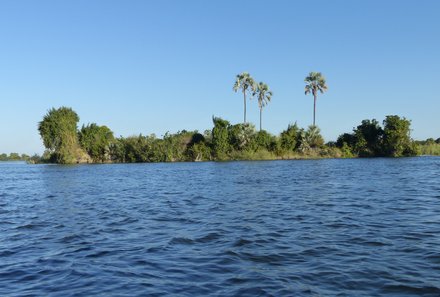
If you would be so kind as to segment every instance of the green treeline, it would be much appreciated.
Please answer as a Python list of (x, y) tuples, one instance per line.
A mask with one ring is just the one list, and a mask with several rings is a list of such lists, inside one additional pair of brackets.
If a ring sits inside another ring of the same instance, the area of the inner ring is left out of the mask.
[(26, 161), (30, 159), (31, 157), (25, 154), (11, 153), (8, 156), (6, 153), (2, 153), (1, 155), (0, 153), (0, 161)]
[(115, 138), (112, 131), (106, 126), (100, 126), (94, 123), (85, 125), (78, 129), (79, 116), (70, 108), (62, 107), (58, 109), (51, 108), (39, 124), (38, 128), (46, 150), (41, 161), (64, 164), (81, 163), (111, 163), (158, 162), (228, 160), (254, 160), (314, 158), (375, 157), (379, 156), (388, 157), (413, 156), (420, 153), (420, 146), (410, 138), (410, 121), (395, 115), (386, 117), (381, 127), (376, 120), (365, 120), (350, 133), (343, 134), (334, 142), (325, 143), (318, 127), (312, 125), (305, 129), (296, 124), (290, 125), (278, 135), (273, 135), (264, 130), (257, 131), (254, 125), (249, 123), (232, 124), (228, 121), (218, 117), (213, 117), (213, 128), (203, 132), (183, 130), (174, 134), (166, 133), (161, 139), (153, 135), (146, 136), (142, 135)]

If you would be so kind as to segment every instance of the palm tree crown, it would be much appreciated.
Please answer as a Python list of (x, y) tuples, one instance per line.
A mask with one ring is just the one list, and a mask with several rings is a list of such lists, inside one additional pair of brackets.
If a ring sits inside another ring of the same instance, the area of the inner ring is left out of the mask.
[(260, 110), (260, 132), (262, 129), (262, 110), (265, 105), (270, 101), (273, 95), (272, 91), (270, 90), (268, 85), (262, 82), (260, 82), (256, 87), (256, 89), (253, 94), (253, 96), (257, 95), (258, 103)]
[(256, 89), (256, 85), (254, 80), (250, 75), (248, 72), (241, 72), (243, 73), (237, 75), (235, 83), (233, 87), (233, 89), (236, 93), (240, 88), (242, 90), (244, 99), (244, 123), (246, 123), (246, 95), (247, 93), (252, 94)]
[(305, 87), (305, 95), (309, 94), (310, 93), (313, 95), (314, 99), (314, 108), (313, 121), (313, 125), (315, 125), (316, 103), (318, 92), (324, 93), (327, 89), (326, 81), (324, 77), (320, 72), (310, 72), (308, 76), (305, 79), (306, 86)]

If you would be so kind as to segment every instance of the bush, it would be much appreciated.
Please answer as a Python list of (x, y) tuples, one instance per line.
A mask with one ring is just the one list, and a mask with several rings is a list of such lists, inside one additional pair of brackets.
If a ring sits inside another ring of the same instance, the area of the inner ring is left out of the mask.
[(69, 164), (87, 161), (89, 159), (85, 152), (80, 147), (78, 142), (77, 125), (79, 118), (77, 114), (70, 108), (62, 107), (58, 109), (54, 108), (50, 109), (38, 126), (39, 131), (45, 147), (52, 155), (50, 159), (56, 163)]
[(305, 132), (303, 138), (302, 144), (305, 145), (309, 146), (311, 148), (319, 148), (323, 146), (324, 144), (324, 140), (320, 133), (320, 131), (319, 127), (312, 125), (308, 127), (308, 128)]
[(345, 145), (351, 148), (355, 147), (356, 143), (356, 136), (353, 134), (348, 133), (344, 133), (339, 136), (336, 142), (336, 146), (340, 148), (341, 148)]
[(418, 146), (420, 154), (424, 155), (439, 156), (440, 156), (440, 143), (435, 143), (433, 144), (428, 144), (420, 145)]
[(281, 149), (288, 151), (292, 151), (296, 149), (297, 148), (299, 132), (300, 131), (296, 123), (293, 125), (289, 124), (287, 129), (281, 132), (280, 137), (280, 145)]
[(85, 126), (83, 125), (79, 133), (79, 141), (81, 146), (90, 156), (94, 162), (102, 162), (110, 160), (110, 147), (114, 139), (113, 133), (108, 127), (104, 126), (99, 126), (94, 123)]
[(256, 133), (254, 125), (247, 123), (245, 124), (238, 124), (230, 126), (228, 130), (229, 143), (232, 149), (239, 150), (244, 150), (249, 149), (249, 147)]
[(374, 119), (372, 120), (363, 120), (359, 126), (354, 130), (355, 141), (354, 150), (359, 156), (364, 157), (369, 157), (382, 155), (382, 147), (383, 131), (378, 122)]
[(217, 117), (213, 117), (214, 126), (212, 130), (212, 152), (215, 159), (222, 160), (226, 159), (228, 152), (230, 148), (228, 130), (230, 125), (228, 121), (222, 119)]
[(254, 137), (254, 151), (263, 150), (261, 149), (273, 152), (277, 150), (277, 141), (276, 137), (264, 130), (260, 130), (262, 131), (257, 132), (255, 136)]
[(404, 118), (395, 115), (393, 116), (387, 116), (383, 123), (384, 125), (383, 150), (384, 155), (394, 157), (409, 156), (413, 156), (418, 154), (417, 147), (410, 137), (410, 121)]

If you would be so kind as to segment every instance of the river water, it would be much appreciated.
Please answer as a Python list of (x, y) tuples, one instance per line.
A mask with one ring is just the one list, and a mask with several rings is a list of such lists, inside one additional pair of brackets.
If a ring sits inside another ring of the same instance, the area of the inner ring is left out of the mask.
[(132, 164), (64, 166), (50, 165), (27, 165), (23, 163), (0, 163), (0, 296), (336, 296), (440, 296), (440, 157), (420, 157), (396, 159), (358, 159), (250, 162)]

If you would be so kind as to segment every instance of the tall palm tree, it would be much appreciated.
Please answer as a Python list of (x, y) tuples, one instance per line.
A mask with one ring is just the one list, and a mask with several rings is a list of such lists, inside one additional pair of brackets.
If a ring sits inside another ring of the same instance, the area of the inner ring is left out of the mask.
[(310, 72), (308, 76), (305, 79), (305, 83), (307, 84), (305, 87), (305, 95), (312, 93), (314, 100), (313, 121), (313, 126), (315, 126), (316, 103), (318, 92), (324, 93), (327, 89), (326, 81), (325, 79), (320, 72)]
[(236, 81), (233, 87), (233, 89), (236, 93), (239, 89), (241, 89), (243, 94), (244, 100), (244, 123), (246, 123), (246, 95), (247, 93), (252, 94), (253, 91), (254, 93), (256, 88), (254, 79), (250, 76), (250, 74), (246, 72), (242, 72), (242, 73), (237, 75), (236, 77)]
[(273, 95), (272, 91), (269, 89), (268, 85), (262, 82), (260, 82), (256, 87), (256, 89), (253, 94), (254, 96), (257, 95), (258, 103), (260, 110), (260, 132), (262, 129), (262, 110), (265, 105), (270, 101)]

